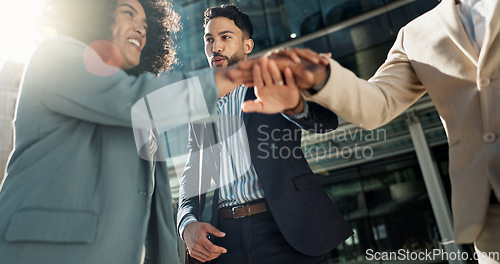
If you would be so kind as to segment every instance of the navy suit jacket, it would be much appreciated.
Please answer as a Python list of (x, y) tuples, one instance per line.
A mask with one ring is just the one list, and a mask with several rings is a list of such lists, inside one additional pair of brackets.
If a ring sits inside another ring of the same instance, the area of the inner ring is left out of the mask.
[[(352, 235), (352, 230), (322, 187), (318, 178), (314, 175), (307, 162), (301, 149), (301, 128), (319, 133), (328, 132), (338, 127), (338, 117), (332, 112), (312, 102), (308, 102), (310, 114), (308, 118), (297, 120), (295, 124), (280, 114), (269, 115), (256, 113), (243, 114), (250, 150), (251, 160), (259, 178), (259, 182), (264, 192), (267, 205), (285, 239), (294, 248), (305, 255), (316, 256), (327, 253)], [(189, 158), (181, 179), (179, 210), (177, 218), (178, 226), (187, 214), (194, 214), (199, 220), (205, 203), (205, 195), (189, 195), (187, 189), (206, 190), (211, 178), (218, 182), (218, 165), (219, 155), (215, 155), (213, 150), (215, 145), (213, 124), (191, 125)], [(212, 219), (212, 225), (217, 226), (216, 210), (218, 206), (213, 206)], [(249, 88), (245, 100), (255, 99), (253, 89)], [(218, 194), (216, 190), (213, 204), (217, 205)], [(200, 148), (203, 148), (203, 159), (200, 164)], [(203, 180), (199, 181), (200, 167)]]

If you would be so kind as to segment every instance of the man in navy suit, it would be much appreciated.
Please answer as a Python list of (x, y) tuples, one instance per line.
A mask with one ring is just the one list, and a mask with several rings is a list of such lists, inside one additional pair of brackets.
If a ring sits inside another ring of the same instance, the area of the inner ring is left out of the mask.
[[(186, 243), (190, 256), (203, 262), (222, 263), (302, 263), (326, 263), (326, 253), (352, 235), (351, 229), (320, 185), (319, 181), (311, 170), (301, 150), (301, 129), (322, 133), (336, 129), (338, 122), (335, 114), (317, 104), (304, 101), (295, 86), (291, 71), (285, 71), (285, 81), (275, 64), (270, 63), (270, 67), (266, 69), (254, 68), (254, 77), (261, 87), (280, 88), (287, 91), (297, 90), (283, 101), (275, 103), (286, 109), (283, 113), (271, 115), (242, 113), (241, 106), (243, 101), (256, 98), (252, 87), (240, 86), (218, 100), (218, 121), (201, 124), (191, 124), (188, 161), (181, 179), (179, 208), (177, 220), (179, 234)], [(246, 59), (253, 48), (253, 29), (249, 17), (232, 4), (206, 9), (205, 14), (205, 53), (211, 67), (218, 69)], [(212, 179), (218, 186), (214, 194), (211, 223), (201, 222), (206, 192)], [(249, 156), (245, 155), (245, 149), (249, 151)]]

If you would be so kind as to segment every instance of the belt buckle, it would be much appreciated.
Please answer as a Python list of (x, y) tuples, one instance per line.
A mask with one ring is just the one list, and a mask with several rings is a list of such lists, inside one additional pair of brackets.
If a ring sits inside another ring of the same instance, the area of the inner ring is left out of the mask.
[(231, 210), (233, 215), (233, 219), (237, 219), (246, 217), (245, 215), (237, 217), (235, 214), (237, 209), (240, 208), (246, 207), (242, 205), (240, 205), (238, 206), (232, 207)]

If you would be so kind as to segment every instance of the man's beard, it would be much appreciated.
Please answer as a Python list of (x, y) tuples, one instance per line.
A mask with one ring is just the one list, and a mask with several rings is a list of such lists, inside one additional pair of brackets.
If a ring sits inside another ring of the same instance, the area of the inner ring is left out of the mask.
[(228, 66), (230, 66), (234, 64), (238, 63), (238, 62), (243, 60), (243, 56), (238, 54), (234, 54), (234, 55), (227, 59), (228, 63)]
[(228, 62), (228, 66), (230, 66), (233, 64), (239, 63), (238, 62), (243, 60), (243, 55), (238, 53), (234, 54), (230, 57), (228, 57), (217, 52), (216, 51), (213, 55), (213, 57), (221, 57), (227, 60)]

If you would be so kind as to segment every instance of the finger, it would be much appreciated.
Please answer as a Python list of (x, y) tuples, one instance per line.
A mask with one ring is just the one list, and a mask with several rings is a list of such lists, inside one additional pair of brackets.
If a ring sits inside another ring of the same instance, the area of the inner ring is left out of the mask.
[(283, 49), (273, 49), (269, 51), (264, 54), (264, 56), (268, 57), (279, 54), (280, 53), (281, 53)]
[[(320, 56), (320, 62), (321, 64), (326, 66), (329, 65), (329, 60), (326, 58), (322, 56), (321, 58)], [(331, 57), (331, 53), (328, 54), (330, 54), (329, 57)]]
[(297, 87), (297, 86), (294, 79), (292, 70), (288, 67), (287, 66), (284, 70), (284, 74), (286, 83), (288, 87), (298, 88)]
[(273, 59), (280, 58), (285, 58), (288, 60), (289, 60), (294, 63), (300, 63), (301, 61), (300, 57), (294, 50), (296, 49), (285, 48), (287, 49), (282, 49), (276, 52), (269, 53), (266, 57)]
[(314, 84), (314, 74), (311, 69), (304, 67), (300, 64), (298, 65), (293, 65), (289, 67), (288, 67), (291, 71), (292, 72), (294, 77), (295, 77), (295, 83), (300, 89), (308, 88), (312, 87)]
[(199, 244), (207, 251), (202, 251), (206, 254), (209, 255), (212, 253), (217, 253), (221, 254), (223, 253), (227, 253), (227, 249), (224, 248), (216, 245), (211, 242), (208, 238), (204, 238), (206, 239), (202, 239)]
[(219, 254), (211, 256), (208, 260), (209, 261), (213, 260), (219, 257), (221, 254)]
[(283, 80), (282, 75), (278, 67), (274, 61), (273, 60), (269, 60), (268, 67), (274, 83), (275, 84), (279, 86), (283, 85)]
[(247, 113), (254, 112), (262, 112), (263, 110), (263, 106), (260, 100), (256, 99), (257, 100), (250, 100), (243, 102), (242, 106), (242, 110)]
[(257, 63), (257, 60), (253, 59), (254, 60), (245, 60), (238, 62), (238, 68), (242, 70), (251, 70), (252, 66)]
[(294, 48), (293, 49), (287, 48), (289, 49), (285, 49), (281, 54), (286, 56), (290, 58), (292, 61), (296, 63), (300, 63), (301, 61), (299, 54), (295, 51), (298, 49)]
[(329, 65), (329, 60), (327, 59), (332, 57), (332, 53), (330, 52), (326, 53), (321, 53), (320, 60), (321, 60), (320, 63), (326, 66), (327, 65)]
[(300, 75), (297, 75), (301, 77), (299, 77), (296, 82), (300, 89), (307, 89), (311, 88), (314, 84), (314, 74), (310, 71), (306, 69), (304, 69)]
[(208, 261), (218, 258), (222, 253), (218, 252), (219, 253), (212, 253), (214, 252), (210, 253), (209, 258), (208, 256)]
[(254, 66), (253, 70), (253, 74), (254, 86), (259, 88), (264, 87), (264, 83), (262, 78), (262, 74), (260, 66), (258, 64)]
[[(269, 59), (266, 57), (262, 57), (260, 61), (261, 73), (263, 80), (263, 82), (264, 86), (271, 85), (273, 85), (273, 82), (272, 77), (268, 69), (268, 63)], [(261, 88), (263, 87), (262, 85)]]
[(204, 263), (205, 262), (209, 261), (209, 258), (207, 257), (203, 257), (202, 255), (192, 252), (194, 253), (190, 253), (190, 256)]
[(278, 68), (278, 69), (283, 70), (285, 67), (295, 65), (301, 65), (300, 63), (296, 63), (289, 58), (290, 57), (282, 56), (274, 56), (269, 59), (269, 60), (273, 60), (276, 64)]
[(241, 70), (233, 68), (230, 68), (227, 73), (229, 78), (232, 82), (238, 83), (242, 83), (251, 81), (252, 79), (252, 71), (250, 70)]
[(312, 63), (316, 64), (320, 63), (320, 60), (321, 56), (317, 53), (311, 50), (306, 48), (307, 49), (300, 49), (297, 51), (300, 55), (303, 58)]
[(253, 66), (258, 63), (258, 60), (254, 59), (252, 60), (247, 60), (239, 62), (235, 65), (233, 65), (226, 68), (229, 70), (229, 76), (233, 79), (235, 78), (249, 80), (247, 79), (251, 79)]
[(209, 258), (209, 256), (211, 253), (205, 246), (203, 243), (199, 242), (193, 246), (193, 252), (200, 255), (205, 258)]
[(317, 54), (308, 49), (293, 48), (289, 48), (283, 55), (285, 55), (289, 57), (290, 58), (297, 58), (292, 60), (296, 63), (300, 63), (303, 61), (300, 59), (305, 59), (305, 60), (313, 63), (316, 64), (320, 62), (319, 57)]
[(204, 252), (193, 248), (192, 250), (189, 250), (189, 254), (193, 257), (203, 262), (205, 262), (209, 260), (209, 252)]
[(294, 75), (300, 78), (303, 73), (304, 73), (305, 69), (305, 67), (301, 64), (295, 64), (293, 65), (288, 65), (284, 67), (283, 68), (283, 69), (288, 67), (289, 68), (290, 68)]
[(206, 227), (206, 231), (209, 233), (218, 237), (224, 237), (226, 234), (213, 226), (214, 225), (208, 224)]

